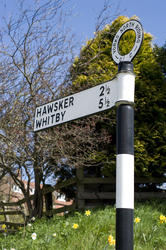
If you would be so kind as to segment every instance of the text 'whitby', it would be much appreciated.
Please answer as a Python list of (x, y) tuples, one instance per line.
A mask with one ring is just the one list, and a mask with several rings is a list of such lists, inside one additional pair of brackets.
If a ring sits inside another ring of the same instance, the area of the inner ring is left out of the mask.
[(55, 123), (63, 122), (64, 120), (65, 115), (68, 108), (74, 105), (74, 98), (75, 97), (71, 96), (49, 103), (44, 105), (36, 108), (36, 118), (35, 125), (36, 129), (40, 129), (43, 127), (47, 127), (57, 124)]

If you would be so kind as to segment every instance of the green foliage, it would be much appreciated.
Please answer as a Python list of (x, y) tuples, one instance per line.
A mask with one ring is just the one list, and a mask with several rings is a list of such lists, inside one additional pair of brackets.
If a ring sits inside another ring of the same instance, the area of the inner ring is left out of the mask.
[[(44, 218), (37, 220), (33, 223), (28, 225), (24, 228), (14, 235), (10, 235), (0, 234), (0, 249), (10, 249), (14, 248), (17, 250), (30, 250), (28, 249), (37, 250), (39, 249), (44, 250), (52, 250), (56, 249), (61, 250), (96, 250), (94, 249), (101, 250), (106, 249), (108, 250), (115, 249), (114, 246), (110, 246), (108, 243), (108, 236), (111, 235), (115, 238), (115, 207), (108, 206), (103, 209), (99, 209), (91, 210), (91, 214), (87, 217), (84, 211), (71, 213), (65, 216), (54, 216), (54, 218), (49, 220)], [(166, 241), (165, 234), (166, 226), (166, 222), (160, 224), (160, 215), (166, 216), (166, 202), (162, 200), (158, 200), (154, 201), (149, 201), (142, 203), (136, 203), (135, 218), (139, 218), (140, 222), (134, 224), (134, 249), (137, 250), (142, 249), (146, 250), (155, 249), (161, 250), (165, 249)], [(36, 233), (36, 239), (32, 240), (32, 233)], [(74, 229), (72, 224), (77, 224), (78, 228)]]
[(165, 77), (166, 77), (166, 41), (163, 47), (159, 47), (155, 46), (154, 51), (156, 56), (156, 60), (157, 60), (160, 66)]
[[(166, 106), (165, 89), (166, 85), (162, 71), (164, 64), (159, 64), (160, 58), (164, 61), (166, 57), (163, 57), (163, 50), (158, 49), (155, 54), (151, 45), (152, 37), (149, 33), (145, 33), (143, 43), (139, 52), (133, 61), (136, 78), (135, 105), (135, 171), (137, 176), (163, 176), (166, 166), (166, 148), (165, 144), (166, 138), (166, 112), (164, 108)], [(95, 34), (94, 39), (89, 40), (86, 45), (80, 50), (80, 56), (76, 58), (71, 69), (71, 77), (73, 84), (73, 89), (78, 90), (90, 87), (109, 80), (115, 76), (117, 72), (117, 67), (114, 63), (111, 57), (111, 51), (112, 41), (117, 31), (123, 23), (130, 19), (126, 17), (120, 16), (114, 22)], [(97, 162), (103, 161), (107, 163), (104, 164), (103, 173), (107, 175), (115, 175), (115, 110), (103, 114), (107, 117), (112, 117), (110, 125), (110, 132), (113, 138), (109, 146), (105, 144), (105, 152), (96, 152), (96, 156)], [(135, 36), (134, 32), (130, 31), (125, 33), (120, 40), (120, 53), (124, 54), (128, 53), (134, 43)], [(165, 55), (166, 47), (165, 45), (164, 50)]]

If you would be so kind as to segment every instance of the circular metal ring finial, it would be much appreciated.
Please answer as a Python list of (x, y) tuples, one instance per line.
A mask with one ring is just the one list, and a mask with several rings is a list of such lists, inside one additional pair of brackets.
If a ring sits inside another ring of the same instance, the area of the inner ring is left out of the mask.
[[(143, 30), (142, 26), (140, 22), (136, 20), (131, 20), (123, 24), (116, 34), (113, 40), (112, 47), (112, 57), (115, 62), (115, 63), (119, 64), (121, 62), (131, 62), (138, 52), (141, 46), (143, 39)], [(135, 43), (133, 47), (129, 53), (125, 55), (121, 55), (119, 52), (119, 43), (120, 39), (125, 32), (130, 31), (128, 30), (133, 30), (135, 33)]]

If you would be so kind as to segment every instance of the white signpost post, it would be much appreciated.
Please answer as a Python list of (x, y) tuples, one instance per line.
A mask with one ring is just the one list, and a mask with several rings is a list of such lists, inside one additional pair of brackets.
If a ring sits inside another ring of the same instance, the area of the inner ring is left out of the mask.
[[(112, 108), (116, 105), (117, 107), (117, 139), (116, 176), (116, 250), (133, 250), (133, 225), (134, 203), (134, 107), (133, 109), (134, 99), (135, 77), (133, 70), (133, 66), (131, 62), (134, 57), (138, 52), (142, 43), (143, 37), (143, 32), (142, 25), (136, 20), (131, 20), (123, 24), (115, 36), (112, 45), (112, 58), (118, 65), (118, 74), (113, 80), (83, 91), (43, 105), (36, 108), (34, 126), (34, 131), (38, 131), (73, 120)], [(131, 51), (126, 55), (121, 55), (119, 51), (119, 41), (123, 34), (129, 30), (133, 30), (135, 33), (135, 43)]]

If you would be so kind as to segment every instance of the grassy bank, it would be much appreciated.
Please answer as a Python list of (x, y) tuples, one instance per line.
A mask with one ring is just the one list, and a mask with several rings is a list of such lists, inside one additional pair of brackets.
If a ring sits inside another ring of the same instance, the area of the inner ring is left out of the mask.
[[(76, 250), (94, 250), (115, 249), (114, 243), (115, 235), (115, 208), (110, 206), (102, 209), (91, 210), (89, 214), (84, 211), (66, 215), (67, 216), (54, 216), (54, 218), (49, 220), (44, 218), (41, 220), (37, 220), (33, 223), (31, 223), (24, 228), (20, 229), (15, 235), (8, 235), (4, 232), (0, 237), (0, 249), (13, 249), (24, 250), (28, 249), (35, 250)], [(143, 249), (144, 250), (166, 250), (166, 220), (160, 215), (166, 216), (166, 201), (150, 201), (152, 202), (137, 203), (135, 206), (135, 218), (137, 218), (134, 224), (134, 232), (135, 250)]]

